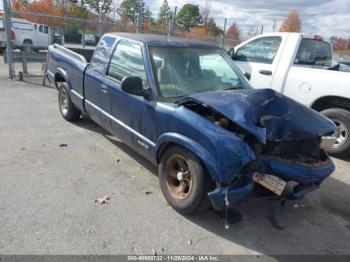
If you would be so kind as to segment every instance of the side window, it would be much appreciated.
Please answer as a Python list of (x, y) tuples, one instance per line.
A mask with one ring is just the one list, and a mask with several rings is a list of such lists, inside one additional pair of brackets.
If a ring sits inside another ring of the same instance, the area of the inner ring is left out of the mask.
[(281, 37), (274, 36), (272, 37), (265, 37), (254, 40), (250, 42), (238, 49), (233, 59), (237, 61), (244, 61), (262, 63), (272, 64), (276, 54), (282, 41)]
[(120, 81), (126, 76), (137, 76), (141, 78), (145, 83), (146, 77), (144, 65), (141, 48), (139, 44), (132, 43), (128, 41), (122, 40), (117, 46), (113, 54), (108, 70), (107, 75), (119, 81)]
[(39, 32), (43, 32), (43, 26), (41, 24), (39, 27)]
[(301, 41), (297, 55), (295, 60), (294, 63), (300, 65), (304, 65), (327, 66), (331, 66), (332, 62), (332, 54), (331, 45), (328, 43), (320, 40), (312, 39), (308, 39), (306, 38)]
[(49, 32), (48, 27), (49, 26), (44, 26), (44, 33), (47, 34), (48, 34), (48, 30)]
[(110, 57), (113, 50), (114, 42), (115, 44), (116, 38), (114, 37), (106, 35), (99, 42), (94, 52), (93, 56), (91, 60), (90, 69), (91, 70), (96, 74), (100, 76), (105, 76), (106, 72), (106, 71)]

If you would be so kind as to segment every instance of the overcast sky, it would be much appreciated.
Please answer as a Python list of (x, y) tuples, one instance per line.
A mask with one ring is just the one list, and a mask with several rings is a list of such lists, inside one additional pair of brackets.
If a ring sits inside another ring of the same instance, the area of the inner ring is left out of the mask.
[[(350, 0), (259, 0), (255, 1), (247, 0), (211, 0), (211, 15), (216, 20), (218, 24), (223, 26), (225, 16), (228, 20), (228, 24), (235, 22), (240, 26), (241, 31), (245, 32), (251, 28), (256, 26), (261, 27), (263, 24), (265, 32), (272, 31), (274, 18), (278, 27), (285, 18), (289, 11), (294, 9), (299, 12), (302, 22), (302, 31), (309, 34), (319, 34), (328, 37), (335, 35), (350, 38)], [(167, 0), (171, 7), (177, 6), (181, 7), (185, 3), (192, 3), (201, 6), (205, 6), (205, 0), (200, 1), (182, 0)], [(155, 15), (160, 6), (164, 0), (144, 0), (149, 4)]]
[[(286, 17), (289, 11), (294, 9), (299, 12), (302, 22), (302, 32), (309, 34), (318, 34), (326, 37), (335, 36), (350, 38), (350, 0), (258, 0), (254, 1), (246, 0), (211, 0), (211, 15), (217, 22), (219, 26), (223, 27), (225, 16), (228, 20), (228, 25), (234, 22), (239, 25), (243, 34), (252, 28), (264, 26), (264, 32), (272, 31), (273, 21), (276, 20), (277, 28)], [(176, 6), (180, 7), (186, 3), (192, 3), (201, 6), (205, 6), (205, 0), (198, 1), (190, 0), (167, 0), (172, 9)], [(144, 0), (153, 12), (155, 17), (160, 7), (164, 0)], [(114, 0), (118, 6), (123, 0)], [(0, 9), (2, 9), (2, 0), (0, 0)]]

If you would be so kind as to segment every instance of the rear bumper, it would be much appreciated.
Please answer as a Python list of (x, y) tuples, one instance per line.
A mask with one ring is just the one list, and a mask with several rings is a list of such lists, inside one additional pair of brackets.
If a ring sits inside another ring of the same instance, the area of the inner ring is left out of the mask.
[[(264, 164), (264, 168), (262, 170), (279, 177), (288, 182), (287, 185), (282, 193), (281, 197), (285, 199), (292, 200), (298, 199), (303, 197), (308, 193), (318, 188), (324, 179), (330, 175), (335, 169), (333, 162), (330, 160), (319, 163), (316, 165), (309, 165), (292, 163), (268, 158), (270, 159), (263, 158), (265, 159), (258, 159)], [(254, 188), (254, 183), (252, 175), (243, 175), (239, 183), (217, 188), (208, 194), (214, 208), (218, 210), (224, 209), (226, 205), (231, 206), (240, 202), (246, 199)]]

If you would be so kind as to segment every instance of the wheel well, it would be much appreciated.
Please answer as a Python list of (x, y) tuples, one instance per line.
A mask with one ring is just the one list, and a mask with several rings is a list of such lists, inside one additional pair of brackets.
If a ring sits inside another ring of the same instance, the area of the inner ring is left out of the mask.
[(63, 76), (59, 73), (56, 73), (55, 76), (55, 85), (58, 90), (58, 83), (61, 82), (66, 82), (66, 81)]
[(165, 142), (167, 143), (163, 143), (160, 147), (157, 153), (157, 154), (156, 158), (158, 165), (161, 159), (161, 155), (167, 150), (171, 147), (176, 146), (182, 147), (182, 146), (173, 142)]
[(33, 41), (30, 39), (25, 39), (24, 41), (23, 39), (23, 44), (25, 44), (25, 42), (29, 42), (29, 44), (33, 44)]
[(350, 111), (350, 99), (344, 98), (345, 97), (331, 96), (326, 96), (328, 97), (323, 97), (319, 99), (314, 102), (311, 108), (319, 112), (326, 109), (333, 108), (339, 108), (344, 109)]
[(172, 147), (180, 147), (191, 152), (192, 153), (197, 156), (201, 163), (203, 168), (205, 171), (205, 173), (209, 180), (209, 187), (210, 189), (214, 189), (215, 187), (215, 182), (208, 169), (205, 163), (199, 158), (197, 154), (196, 154), (191, 150), (181, 145), (174, 142), (166, 142), (161, 145), (157, 153), (157, 163), (159, 164), (161, 156), (165, 151)]

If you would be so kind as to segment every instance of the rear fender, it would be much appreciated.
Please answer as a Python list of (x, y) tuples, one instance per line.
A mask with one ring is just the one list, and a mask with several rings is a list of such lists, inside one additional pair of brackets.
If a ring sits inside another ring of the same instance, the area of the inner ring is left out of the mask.
[(70, 91), (72, 87), (71, 82), (68, 75), (65, 70), (61, 68), (57, 68), (57, 70), (55, 76), (55, 85), (58, 89), (59, 88), (57, 79), (56, 79), (58, 74), (59, 75), (65, 80), (63, 81), (67, 83), (69, 90), (70, 88), (69, 92)]
[(58, 68), (56, 73), (55, 76), (55, 84), (58, 90), (59, 87), (56, 78), (57, 75), (60, 75), (66, 83), (68, 87), (68, 91), (70, 95), (71, 99), (73, 103), (80, 111), (85, 113), (86, 111), (85, 112), (84, 102), (83, 104), (84, 97), (79, 94), (73, 89), (71, 81), (68, 74), (67, 75), (66, 71), (61, 68)]

